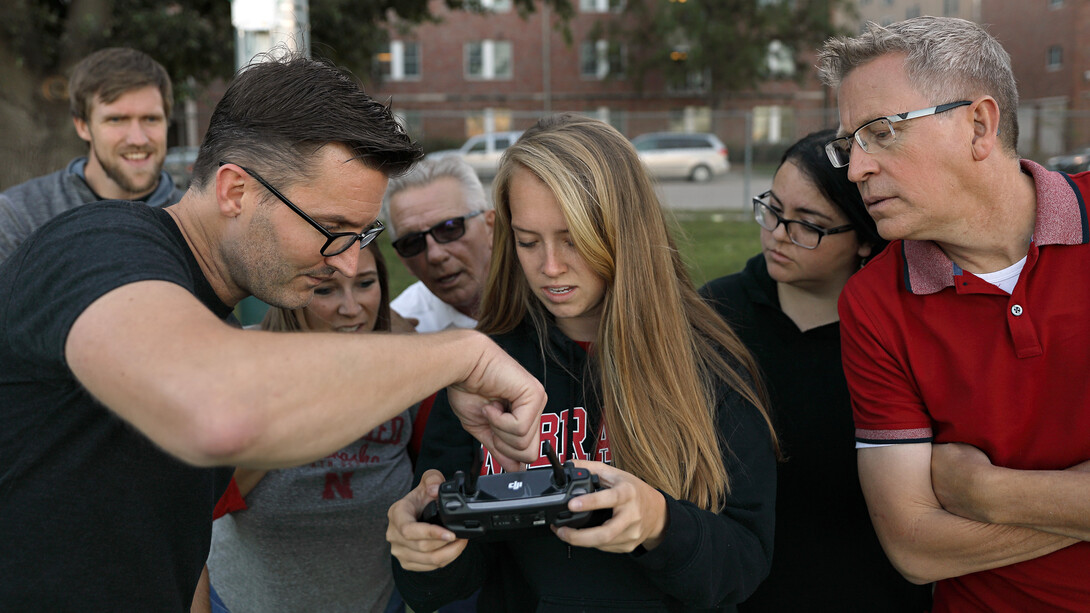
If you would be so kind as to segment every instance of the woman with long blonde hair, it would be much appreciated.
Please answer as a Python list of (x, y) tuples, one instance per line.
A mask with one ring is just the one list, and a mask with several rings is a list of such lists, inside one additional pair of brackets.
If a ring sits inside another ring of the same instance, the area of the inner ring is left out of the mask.
[[(492, 267), (482, 303), (480, 327), (544, 384), (550, 397), (541, 421), (541, 440), (551, 442), (562, 460), (572, 459), (598, 476), (605, 489), (572, 499), (571, 511), (611, 510), (613, 516), (601, 526), (531, 531), (496, 543), (459, 540), (448, 530), (416, 520), (444, 478), (472, 467), (477, 443), (455, 431), (456, 420), (440, 394), (429, 420), (417, 469), (422, 484), (391, 508), (389, 531), (399, 590), (415, 610), (428, 610), (480, 588), (481, 610), (705, 609), (732, 610), (768, 573), (772, 543), (776, 450), (754, 362), (737, 337), (695, 291), (673, 241), (652, 184), (633, 147), (620, 133), (602, 122), (574, 115), (545, 117), (506, 152), (494, 183), (496, 210)], [(497, 470), (484, 449), (483, 475)], [(548, 465), (544, 456), (532, 466)]]

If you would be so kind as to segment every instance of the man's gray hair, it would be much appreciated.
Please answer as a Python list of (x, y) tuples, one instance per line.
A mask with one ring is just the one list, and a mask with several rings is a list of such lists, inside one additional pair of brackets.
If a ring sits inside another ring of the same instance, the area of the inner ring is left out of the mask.
[(397, 237), (397, 229), (391, 221), (390, 208), (391, 199), (401, 190), (426, 186), (438, 179), (448, 177), (456, 179), (461, 185), (468, 213), (492, 209), (493, 205), (486, 196), (481, 182), (473, 168), (463, 159), (457, 155), (449, 155), (437, 159), (426, 158), (419, 162), (410, 172), (390, 180), (382, 203), (382, 216), (387, 222), (390, 239), (394, 241)]
[(1008, 54), (997, 40), (976, 23), (956, 18), (923, 16), (894, 23), (884, 27), (872, 22), (866, 23), (866, 31), (855, 37), (835, 37), (827, 41), (819, 51), (817, 67), (819, 76), (826, 85), (837, 89), (852, 70), (884, 55), (896, 53), (905, 54), (904, 68), (909, 81), (935, 105), (987, 95), (996, 99), (1000, 113), (999, 140), (1010, 153), (1015, 153), (1018, 140), (1017, 112), (1019, 101), (1018, 92)]

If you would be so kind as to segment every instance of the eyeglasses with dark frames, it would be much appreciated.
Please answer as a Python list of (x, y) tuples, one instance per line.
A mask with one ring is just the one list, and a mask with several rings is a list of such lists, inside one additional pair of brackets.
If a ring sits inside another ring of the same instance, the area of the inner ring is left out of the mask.
[(850, 135), (835, 139), (824, 146), (828, 159), (834, 167), (839, 168), (849, 166), (853, 140), (868, 154), (887, 148), (898, 139), (893, 124), (927, 116), (940, 114), (959, 107), (973, 104), (965, 100), (879, 118), (867, 122)]
[[(255, 172), (241, 165), (235, 164), (259, 183), (267, 190), (326, 237), (326, 241), (320, 251), (321, 255), (325, 257), (335, 256), (347, 250), (358, 240), (362, 249), (372, 242), (384, 229), (384, 225), (378, 219), (361, 233), (347, 232), (331, 232), (314, 220)], [(229, 162), (220, 162), (221, 167)]]
[(426, 237), (430, 234), (437, 243), (444, 244), (460, 239), (466, 232), (466, 220), (482, 214), (486, 211), (480, 210), (463, 216), (451, 218), (440, 222), (424, 231), (406, 234), (391, 243), (399, 255), (406, 258), (413, 257), (425, 251), (427, 247)]
[(773, 207), (769, 200), (776, 198), (771, 189), (753, 199), (755, 221), (765, 230), (773, 232), (783, 223), (788, 237), (793, 244), (806, 249), (816, 249), (824, 236), (852, 231), (854, 227), (850, 224), (830, 228), (826, 228), (807, 222), (799, 220), (790, 220), (783, 217), (777, 209)]

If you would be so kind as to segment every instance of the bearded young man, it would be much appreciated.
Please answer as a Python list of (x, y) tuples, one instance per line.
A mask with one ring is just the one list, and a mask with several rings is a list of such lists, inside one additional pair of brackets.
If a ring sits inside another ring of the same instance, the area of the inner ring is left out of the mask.
[(88, 154), (71, 161), (65, 168), (12, 187), (0, 194), (0, 261), (4, 260), (35, 230), (62, 212), (90, 203), (105, 200), (141, 201), (152, 207), (166, 206), (179, 201), (182, 193), (162, 168), (166, 152), (167, 132), (173, 101), (172, 84), (166, 70), (150, 56), (130, 48), (106, 48), (91, 54), (76, 65), (69, 81), (70, 108), (76, 132), (89, 146)]

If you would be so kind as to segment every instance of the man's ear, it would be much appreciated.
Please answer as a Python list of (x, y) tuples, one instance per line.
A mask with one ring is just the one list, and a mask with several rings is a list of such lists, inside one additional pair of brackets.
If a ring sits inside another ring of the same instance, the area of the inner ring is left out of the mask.
[(220, 213), (226, 217), (234, 218), (242, 214), (243, 209), (242, 200), (246, 190), (246, 176), (236, 165), (226, 164), (218, 168), (215, 175), (215, 192)]
[(489, 209), (484, 212), (484, 218), (486, 225), (488, 229), (489, 236), (491, 237), (494, 226), (495, 218), (496, 213), (494, 209)]
[(91, 142), (91, 134), (87, 122), (82, 118), (73, 116), (73, 123), (79, 137), (83, 140), (89, 143)]
[(857, 251), (857, 255), (862, 259), (868, 258), (873, 252), (873, 246), (869, 243), (861, 243)]
[(975, 160), (981, 161), (987, 158), (998, 145), (998, 139), (1000, 112), (997, 102), (990, 96), (984, 96), (970, 107), (973, 124), (972, 151)]

